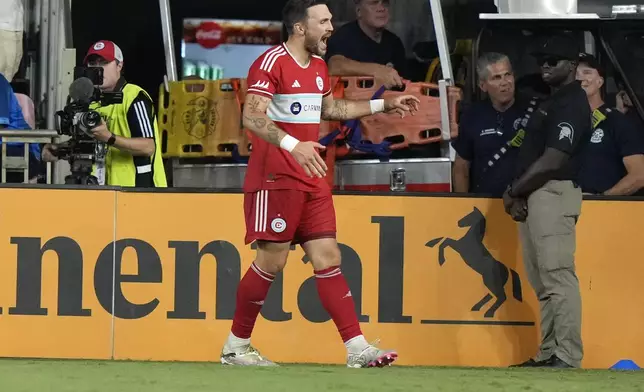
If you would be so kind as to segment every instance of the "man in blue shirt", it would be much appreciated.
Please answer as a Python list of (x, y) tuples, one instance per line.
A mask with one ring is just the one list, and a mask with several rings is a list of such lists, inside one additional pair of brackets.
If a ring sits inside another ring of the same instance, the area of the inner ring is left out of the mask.
[[(25, 120), (19, 103), (8, 80), (0, 73), (0, 129), (15, 130), (27, 130), (32, 129)], [(32, 178), (37, 175), (38, 165), (40, 158), (40, 146), (37, 144), (30, 144), (30, 172), (29, 177)], [(23, 154), (23, 143), (12, 142), (8, 142), (8, 155), (14, 156)]]
[(524, 119), (530, 107), (529, 103), (515, 97), (515, 78), (509, 58), (505, 54), (495, 53), (486, 53), (481, 56), (477, 63), (477, 71), (481, 90), (487, 93), (489, 98), (474, 104), (463, 112), (459, 126), (459, 135), (452, 145), (457, 153), (453, 166), (454, 192), (483, 194), (500, 198), (514, 177), (516, 160), (522, 137)]
[(579, 65), (577, 69), (577, 79), (581, 81), (581, 86), (586, 92), (593, 114), (593, 132), (589, 143), (586, 147), (584, 153), (578, 181), (584, 193), (598, 194), (614, 196), (641, 194), (644, 187), (644, 130), (638, 128), (628, 117), (617, 110), (609, 107), (605, 104), (601, 96), (601, 89), (604, 84), (604, 71), (598, 62), (592, 55), (584, 54), (580, 57)]

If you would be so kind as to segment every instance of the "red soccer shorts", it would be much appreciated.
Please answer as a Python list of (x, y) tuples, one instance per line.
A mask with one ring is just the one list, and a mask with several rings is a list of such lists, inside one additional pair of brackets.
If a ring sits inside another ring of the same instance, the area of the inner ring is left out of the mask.
[(256, 192), (244, 194), (244, 206), (246, 226), (246, 244), (259, 240), (274, 242), (290, 242), (294, 244), (301, 244), (315, 239), (326, 238), (336, 238), (336, 228), (335, 213), (331, 191), (324, 191), (313, 193), (297, 190), (261, 190)]

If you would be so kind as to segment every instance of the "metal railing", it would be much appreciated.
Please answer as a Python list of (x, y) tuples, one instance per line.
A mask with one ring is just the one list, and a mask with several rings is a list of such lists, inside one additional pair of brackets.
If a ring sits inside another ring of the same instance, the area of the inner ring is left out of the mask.
[[(39, 144), (56, 143), (60, 135), (54, 130), (0, 130), (0, 140), (2, 143), (1, 154), (2, 164), (0, 182), (5, 184), (7, 172), (23, 172), (24, 183), (30, 183), (29, 170), (30, 151), (29, 144)], [(7, 143), (22, 143), (24, 147), (24, 156), (7, 156)], [(56, 173), (53, 167), (52, 163), (46, 163), (46, 184), (58, 183), (54, 179)]]

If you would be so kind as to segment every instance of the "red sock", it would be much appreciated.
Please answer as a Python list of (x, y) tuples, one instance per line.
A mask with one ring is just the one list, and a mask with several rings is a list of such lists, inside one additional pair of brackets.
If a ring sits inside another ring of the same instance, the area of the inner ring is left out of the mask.
[(333, 320), (344, 342), (362, 334), (359, 324), (358, 318), (355, 312), (355, 307), (352, 295), (341, 271), (340, 267), (332, 267), (327, 269), (319, 271), (315, 271), (317, 289), (322, 304)]
[(243, 339), (248, 339), (251, 335), (258, 315), (263, 305), (271, 284), (274, 280), (274, 276), (265, 272), (260, 269), (253, 263), (240, 282), (237, 290), (236, 307), (231, 332), (237, 337)]

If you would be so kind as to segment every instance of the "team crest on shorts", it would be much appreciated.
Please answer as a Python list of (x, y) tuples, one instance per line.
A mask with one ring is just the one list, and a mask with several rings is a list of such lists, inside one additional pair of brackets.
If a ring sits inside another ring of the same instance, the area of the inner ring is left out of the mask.
[(284, 219), (280, 218), (274, 218), (271, 222), (271, 228), (275, 233), (279, 233), (283, 232), (286, 228), (286, 223)]

